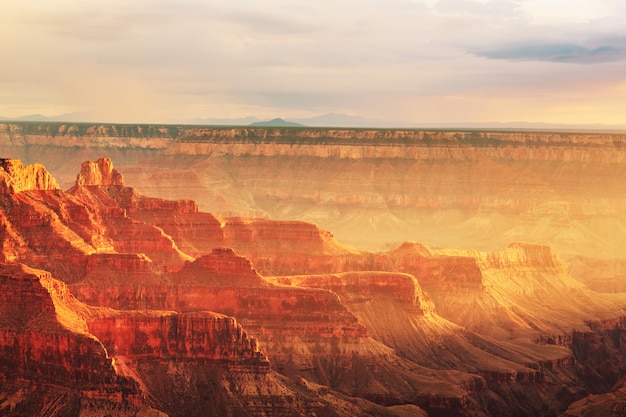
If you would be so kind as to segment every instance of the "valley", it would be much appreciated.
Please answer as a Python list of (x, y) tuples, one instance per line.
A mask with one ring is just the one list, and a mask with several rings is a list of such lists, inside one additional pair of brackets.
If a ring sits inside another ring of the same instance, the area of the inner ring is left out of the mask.
[(266, 128), (28, 123), (0, 123), (0, 229), (2, 286), (0, 334), (2, 415), (100, 415), (101, 410), (117, 410), (115, 415), (176, 416), (224, 415), (413, 416), (528, 416), (616, 415), (623, 401), (626, 289), (626, 135), (602, 133), (435, 131), (374, 129)]

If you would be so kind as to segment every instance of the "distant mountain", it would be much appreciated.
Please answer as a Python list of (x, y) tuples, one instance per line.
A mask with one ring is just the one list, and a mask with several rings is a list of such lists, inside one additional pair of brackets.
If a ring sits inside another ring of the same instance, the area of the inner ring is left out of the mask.
[[(286, 120), (279, 118), (267, 121), (262, 120), (256, 117), (226, 118), (202, 118), (165, 120), (158, 123), (215, 126), (250, 126), (283, 127), (303, 127), (352, 128), (416, 129), (471, 130), (523, 130), (556, 131), (603, 132), (626, 133), (626, 124), (570, 124), (539, 122), (511, 121), (507, 122), (496, 121), (476, 122), (461, 121), (455, 122), (401, 121), (388, 121), (336, 113), (328, 113), (308, 118), (290, 118)], [(31, 114), (13, 117), (0, 116), (0, 122), (12, 121), (19, 122), (68, 122), (80, 123), (95, 122), (100, 123), (107, 122), (88, 112), (74, 112), (51, 116), (40, 114)]]
[(249, 124), (249, 126), (266, 127), (303, 127), (306, 125), (294, 122), (286, 121), (280, 118), (276, 118), (268, 121), (254, 122)]
[(11, 118), (9, 117), (0, 117), (0, 120), (23, 121), (46, 121), (50, 120), (50, 119), (43, 115), (39, 114), (31, 114), (33, 115), (28, 115)]
[(297, 126), (301, 125), (319, 127), (370, 127), (381, 126), (382, 122), (368, 119), (358, 116), (352, 116), (343, 114), (329, 113), (309, 118), (292, 118), (288, 121), (278, 118), (268, 121), (264, 121), (254, 117), (230, 118), (200, 118), (188, 119), (185, 123), (191, 124), (214, 125), (243, 126), (251, 125), (256, 126)]
[(45, 122), (56, 121), (79, 122), (84, 121), (85, 113), (76, 112), (74, 113), (67, 113), (55, 116), (47, 116), (40, 114), (34, 114), (26, 115), (15, 117), (0, 117), (0, 120), (13, 121), (38, 121)]

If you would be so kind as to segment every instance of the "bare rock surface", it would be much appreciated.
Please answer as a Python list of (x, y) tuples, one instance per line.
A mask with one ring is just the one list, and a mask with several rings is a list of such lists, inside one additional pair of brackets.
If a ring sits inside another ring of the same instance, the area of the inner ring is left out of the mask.
[[(598, 294), (571, 276), (559, 252), (548, 244), (514, 243), (498, 250), (448, 249), (408, 242), (386, 251), (363, 251), (340, 244), (327, 229), (302, 221), (205, 214), (194, 201), (147, 197), (127, 184), (108, 158), (84, 163), (73, 187), (63, 193), (51, 179), (30, 180), (29, 169), (16, 161), (5, 162), (6, 172), (29, 186), (8, 187), (0, 197), (0, 227), (2, 287), (0, 331), (5, 354), (1, 366), (5, 410), (38, 409), (33, 383), (44, 386), (42, 408), (59, 400), (57, 415), (78, 415), (79, 410), (120, 408), (120, 415), (147, 412), (181, 415), (403, 415), (425, 411), (431, 415), (551, 415), (583, 409), (575, 402), (591, 394), (608, 395), (626, 374), (623, 349), (625, 297), (619, 294)], [(393, 137), (404, 144), (427, 143), (466, 150), (468, 137), (440, 135)], [(320, 139), (330, 146), (369, 146), (362, 143), (380, 141), (379, 133), (365, 133), (346, 145), (343, 131)], [(555, 139), (561, 146), (574, 149), (591, 146), (588, 138), (568, 136)], [(533, 222), (550, 213), (560, 217), (571, 205), (544, 205)], [(535, 136), (518, 140), (527, 145), (541, 140)], [(255, 145), (258, 139), (252, 133), (245, 145)], [(429, 149), (429, 160), (444, 157)], [(478, 137), (489, 149), (491, 137)], [(361, 201), (357, 194), (345, 200)]]
[(101, 158), (96, 161), (87, 161), (82, 164), (80, 173), (78, 175), (76, 182), (76, 186), (104, 186), (115, 185), (120, 186), (124, 185), (122, 175), (115, 169), (113, 167), (112, 161), (108, 158)]
[(59, 187), (56, 181), (48, 171), (40, 164), (36, 164), (25, 166), (19, 160), (7, 159), (0, 159), (0, 194), (9, 194), (18, 193), (22, 191), (35, 190), (57, 190)]

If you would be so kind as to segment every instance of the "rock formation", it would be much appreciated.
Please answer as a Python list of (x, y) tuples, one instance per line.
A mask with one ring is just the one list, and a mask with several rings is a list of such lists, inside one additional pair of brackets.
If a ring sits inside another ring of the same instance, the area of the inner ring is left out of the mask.
[[(54, 219), (34, 224), (15, 210), (9, 226), (15, 224), (24, 245), (25, 253), (18, 253), (14, 259), (55, 268), (81, 299), (107, 308), (177, 310), (181, 314), (163, 313), (90, 313), (89, 329), (119, 362), (126, 375), (134, 375), (142, 369), (151, 376), (159, 367), (141, 365), (147, 357), (163, 360), (196, 360), (208, 366), (226, 362), (230, 370), (244, 369), (267, 372), (269, 368), (258, 352), (256, 342), (217, 313), (198, 315), (197, 310), (211, 310), (236, 316), (271, 348), (273, 361), (293, 378), (306, 378), (353, 395), (356, 386), (328, 380), (330, 374), (342, 375), (341, 380), (354, 381), (354, 363), (369, 367), (374, 364), (388, 370), (380, 375), (368, 375), (374, 387), (389, 386), (382, 393), (379, 388), (362, 390), (361, 397), (404, 403), (411, 399), (399, 389), (406, 384), (413, 386), (412, 392), (423, 392), (420, 404), (428, 404), (428, 387), (446, 384), (438, 377), (422, 377), (409, 372), (410, 364), (398, 361), (387, 347), (369, 338), (367, 331), (332, 292), (314, 289), (280, 287), (267, 283), (255, 271), (248, 260), (238, 256), (230, 249), (217, 249), (186, 264), (179, 271), (167, 272), (172, 265), (170, 247), (177, 251), (175, 242), (160, 229), (137, 218), (156, 219), (158, 214), (187, 216), (190, 223), (177, 224), (181, 236), (193, 237), (198, 243), (203, 232), (193, 231), (193, 227), (218, 226), (218, 238), (223, 236), (222, 224), (198, 211), (193, 202), (171, 202), (144, 197), (120, 181), (115, 184), (107, 183), (107, 175), (98, 175), (93, 172), (114, 172), (109, 161), (84, 164), (76, 185), (68, 193), (43, 191), (29, 195), (29, 207), (39, 218)], [(444, 391), (446, 398), (467, 398), (460, 387), (467, 376), (454, 376), (452, 386)], [(34, 232), (47, 245), (33, 253), (27, 243)], [(201, 344), (209, 340), (225, 336), (224, 344), (207, 348)], [(274, 226), (268, 228), (274, 231), (266, 237), (270, 245), (280, 240), (280, 234)], [(54, 232), (60, 229), (72, 231), (70, 225), (90, 239), (77, 238), (74, 234)], [(238, 364), (233, 361), (232, 352), (246, 352), (246, 359)], [(212, 330), (196, 342), (197, 327)], [(293, 241), (308, 242), (297, 230), (291, 232)], [(250, 342), (229, 345), (233, 334)], [(55, 261), (35, 255), (46, 252), (57, 254)], [(77, 246), (80, 241), (83, 249), (68, 254), (67, 245)], [(155, 242), (170, 241), (172, 246), (155, 245), (154, 235), (162, 236)], [(338, 349), (343, 352), (341, 362), (336, 362)], [(6, 199), (15, 204), (16, 194)], [(244, 239), (240, 244), (249, 246), (251, 242)], [(98, 181), (81, 181), (88, 176)], [(196, 218), (214, 220), (208, 224)], [(185, 339), (191, 330), (193, 341)], [(140, 384), (151, 384), (139, 377)], [(130, 233), (128, 227), (141, 233)], [(295, 355), (294, 348), (303, 351)]]
[[(405, 243), (383, 252), (365, 252), (339, 244), (330, 232), (309, 222), (211, 215), (190, 200), (172, 201), (149, 197), (128, 186), (107, 157), (83, 164), (73, 187), (63, 193), (45, 170), (28, 168), (15, 161), (5, 161), (8, 184), (0, 198), (0, 240), (2, 244), (3, 312), (0, 326), (5, 354), (0, 368), (7, 385), (0, 390), (5, 410), (39, 410), (32, 384), (44, 384), (46, 405), (68, 391), (57, 413), (93, 408), (120, 409), (120, 415), (152, 411), (175, 415), (294, 415), (399, 415), (428, 413), (436, 415), (556, 415), (587, 394), (610, 391), (626, 373), (626, 365), (615, 359), (621, 355), (622, 320), (626, 298), (594, 293), (572, 277), (555, 249), (537, 243), (514, 243), (501, 250), (437, 249), (422, 244)], [(449, 154), (478, 153), (478, 145), (496, 152), (504, 139), (405, 132), (390, 138), (409, 147), (437, 146), (422, 163), (442, 169), (444, 148), (456, 149)], [(370, 146), (389, 139), (383, 130), (348, 139), (342, 130), (316, 139), (324, 146)], [(357, 193), (341, 197), (346, 204), (367, 203), (372, 209), (389, 203)], [(562, 148), (590, 147), (588, 139), (570, 135), (554, 139)], [(304, 146), (305, 138), (282, 138), (280, 130), (271, 132), (275, 145)], [(269, 148), (252, 133), (240, 142), (265, 153)], [(444, 199), (423, 201), (423, 206), (438, 209), (453, 202)], [(226, 144), (200, 135), (200, 140), (218, 147)], [(339, 155), (329, 156), (363, 164), (362, 159)], [(519, 142), (514, 134), (506, 139), (506, 147)], [(507, 207), (506, 199), (495, 201), (495, 206)], [(552, 207), (557, 215), (565, 205)], [(539, 141), (533, 136), (520, 142)]]
[[(230, 415), (236, 413), (255, 415), (304, 415), (309, 412), (327, 410), (328, 415), (341, 415), (340, 409), (351, 408), (353, 414), (378, 415), (386, 408), (341, 398), (327, 391), (322, 396), (316, 391), (287, 384), (271, 371), (267, 358), (258, 348), (258, 343), (232, 318), (211, 312), (177, 313), (170, 311), (142, 310), (116, 310), (91, 307), (74, 299), (63, 282), (56, 280), (47, 272), (30, 268), (22, 264), (2, 264), (0, 268), (0, 348), (3, 357), (0, 362), (1, 394), (4, 400), (0, 407), (0, 413), (11, 416), (26, 415), (67, 416), (90, 415), (96, 411), (122, 416)], [(204, 385), (189, 386), (189, 379), (202, 380)], [(390, 410), (386, 415), (398, 415)], [(182, 386), (186, 391), (177, 393)]]
[(59, 187), (56, 181), (44, 167), (39, 164), (35, 164), (24, 167), (22, 163), (18, 160), (6, 159), (0, 159), (0, 194), (9, 194), (18, 193), (22, 191), (35, 190), (57, 190)]
[[(49, 411), (49, 415), (71, 415), (76, 402), (104, 408), (117, 408), (121, 415), (132, 415), (142, 408), (148, 408), (144, 402), (137, 381), (117, 373), (114, 362), (101, 342), (89, 332), (87, 322), (83, 314), (88, 308), (72, 298), (64, 284), (53, 279), (48, 272), (33, 269), (21, 264), (0, 264), (0, 282), (2, 297), (0, 301), (1, 320), (0, 325), (0, 347), (3, 356), (0, 366), (4, 394), (15, 393), (1, 406), (3, 415), (14, 415), (43, 413), (48, 404), (39, 402), (50, 396), (59, 396)], [(33, 386), (42, 386), (42, 392), (33, 391)]]
[(153, 201), (138, 194), (134, 189), (124, 186), (123, 178), (112, 165), (110, 159), (102, 158), (95, 162), (89, 161), (81, 165), (81, 173), (77, 176), (76, 185), (67, 191), (85, 206), (90, 208), (99, 215), (100, 222), (105, 228), (104, 235), (112, 240), (115, 251), (122, 253), (144, 253), (167, 268), (180, 266), (184, 261), (192, 259), (179, 250), (175, 242), (159, 228), (134, 219), (129, 216), (137, 204), (141, 205), (142, 201)]
[[(153, 196), (195, 199), (201, 210), (224, 216), (269, 217), (276, 219), (310, 221), (331, 232), (343, 243), (362, 249), (378, 250), (395, 246), (404, 241), (419, 241), (440, 247), (469, 247), (495, 251), (513, 241), (530, 241), (555, 246), (577, 280), (593, 280), (587, 261), (570, 264), (570, 259), (588, 259), (591, 264), (600, 260), (616, 271), (611, 277), (625, 277), (623, 263), (624, 233), (618, 232), (624, 220), (625, 137), (623, 133), (515, 131), (287, 128), (159, 126), (49, 123), (0, 123), (0, 151), (20, 157), (28, 163), (44, 162), (65, 189), (74, 183), (76, 165), (85, 160), (110, 155), (133, 185)], [(604, 288), (621, 288), (616, 283)]]
[(124, 185), (122, 176), (117, 170), (113, 168), (112, 161), (108, 158), (102, 158), (95, 161), (87, 161), (82, 164), (80, 172), (77, 177), (76, 184), (78, 186), (110, 186), (108, 185), (120, 186)]

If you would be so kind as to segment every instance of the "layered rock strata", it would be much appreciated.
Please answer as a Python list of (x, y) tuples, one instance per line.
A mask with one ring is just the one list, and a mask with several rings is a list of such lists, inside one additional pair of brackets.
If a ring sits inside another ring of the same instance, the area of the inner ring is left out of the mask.
[[(87, 308), (74, 300), (63, 283), (55, 280), (47, 272), (33, 269), (21, 264), (1, 264), (0, 269), (0, 284), (2, 296), (0, 300), (0, 348), (2, 352), (0, 366), (4, 392), (10, 394), (11, 390), (24, 390), (24, 395), (10, 399), (2, 405), (3, 413), (11, 413), (33, 400), (32, 385), (42, 386), (42, 394), (57, 395), (66, 393), (65, 397), (58, 400), (56, 406), (60, 414), (69, 413), (72, 407), (68, 397), (73, 397), (80, 401), (94, 402), (104, 407), (116, 407), (124, 412), (137, 412), (139, 408), (146, 408), (137, 381), (118, 374), (113, 360), (102, 343), (89, 332), (86, 319), (79, 313)], [(33, 413), (37, 408), (36, 403), (28, 406)]]
[[(352, 409), (355, 414), (374, 415), (397, 415), (371, 403), (360, 404), (328, 392), (321, 398), (317, 392), (291, 386), (271, 372), (267, 358), (258, 348), (257, 342), (233, 318), (210, 312), (178, 313), (170, 311), (121, 311), (91, 307), (75, 300), (64, 283), (56, 280), (46, 271), (32, 269), (22, 264), (1, 264), (0, 269), (0, 347), (2, 359), (0, 363), (1, 397), (0, 411), (3, 415), (14, 416), (37, 413), (48, 416), (77, 416), (110, 413), (121, 416), (149, 415), (154, 417), (216, 415), (239, 413), (243, 415), (304, 415), (304, 411), (317, 412), (327, 410), (330, 415), (340, 415), (339, 404)], [(180, 386), (183, 371), (187, 382), (182, 396), (172, 395)], [(203, 381), (201, 385), (189, 387), (189, 379)], [(211, 399), (204, 408), (199, 407), (208, 395)]]
[[(386, 245), (417, 240), (443, 247), (476, 247), (492, 251), (513, 241), (531, 241), (555, 246), (566, 261), (577, 255), (619, 264), (623, 260), (624, 234), (615, 232), (624, 220), (625, 197), (624, 187), (626, 151), (624, 133), (587, 132), (367, 129), (212, 127), (42, 123), (4, 123), (0, 125), (0, 149), (22, 157), (28, 162), (44, 162), (58, 177), (71, 178), (60, 183), (71, 185), (77, 163), (111, 154), (133, 179), (133, 184), (155, 196), (179, 195), (197, 200), (202, 210), (221, 215), (254, 215), (286, 220), (308, 220), (332, 231), (342, 242), (359, 247), (378, 250)], [(590, 279), (584, 265), (570, 269), (577, 279)], [(625, 276), (621, 266), (616, 276)], [(146, 170), (155, 174), (146, 177)]]
[[(64, 320), (104, 347), (117, 375), (136, 381), (139, 391), (160, 396), (148, 404), (175, 415), (197, 415), (176, 397), (209, 407), (213, 415), (245, 410), (248, 402), (261, 414), (273, 409), (294, 412), (294, 404), (318, 412), (325, 407), (335, 413), (340, 402), (358, 414), (394, 412), (365, 400), (385, 405), (417, 405), (434, 414), (461, 412), (467, 415), (493, 414), (500, 408), (524, 414), (556, 412), (586, 393), (588, 376), (572, 346), (593, 346), (595, 330), (585, 320), (602, 320), (622, 311), (623, 299), (593, 294), (571, 277), (553, 249), (537, 244), (515, 244), (497, 252), (432, 249), (420, 244), (406, 244), (382, 254), (362, 252), (339, 245), (329, 232), (306, 222), (221, 217), (203, 213), (192, 200), (168, 201), (146, 197), (126, 185), (108, 158), (84, 163), (74, 187), (66, 193), (35, 181), (35, 188), (1, 195), (3, 208), (0, 225), (5, 260), (52, 267), (82, 300), (102, 306), (95, 310), (73, 300)], [(204, 398), (206, 391), (187, 382), (183, 389), (175, 387), (190, 375), (217, 395), (211, 406)], [(22, 166), (10, 174), (16, 178), (28, 171)], [(565, 387), (574, 379), (579, 386), (575, 391)], [(268, 369), (267, 356), (281, 376)], [(300, 401), (297, 396), (303, 393), (313, 400)], [(264, 278), (257, 271), (282, 277)], [(326, 396), (323, 390), (340, 390)]]

